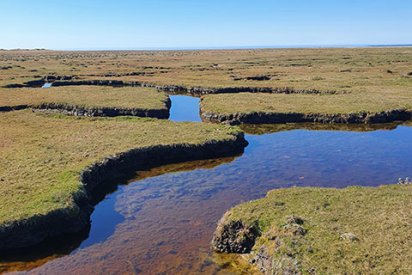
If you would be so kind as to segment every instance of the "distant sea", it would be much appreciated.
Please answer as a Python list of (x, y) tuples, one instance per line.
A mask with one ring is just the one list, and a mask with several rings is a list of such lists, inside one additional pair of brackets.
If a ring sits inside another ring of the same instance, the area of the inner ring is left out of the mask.
[(110, 48), (112, 49), (104, 48), (89, 48), (67, 49), (62, 49), (65, 50), (118, 50), (148, 50), (159, 51), (182, 50), (220, 50), (255, 49), (281, 49), (292, 48), (296, 49), (303, 48), (360, 48), (383, 47), (412, 47), (412, 44), (374, 44), (370, 45), (366, 44), (354, 44), (350, 45), (288, 45), (266, 46), (233, 46), (211, 47), (158, 47), (140, 47), (132, 48)]
[(266, 46), (232, 46), (210, 47), (204, 46), (206, 47), (141, 47), (107, 48), (70, 48), (56, 49), (54, 50), (73, 51), (134, 51), (132, 50), (141, 51), (163, 51), (186, 50), (230, 50), (253, 49), (304, 49), (329, 48), (363, 48), (386, 47), (412, 47), (412, 44), (349, 44), (347, 45), (344, 44), (340, 45), (288, 45)]

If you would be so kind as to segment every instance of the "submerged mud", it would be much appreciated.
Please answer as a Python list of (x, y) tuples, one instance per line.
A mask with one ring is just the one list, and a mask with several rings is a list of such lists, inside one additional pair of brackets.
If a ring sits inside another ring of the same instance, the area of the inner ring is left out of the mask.
[[(216, 160), (176, 164), (155, 168), (151, 171), (137, 172), (138, 177), (126, 185), (120, 185), (116, 191), (97, 204), (91, 218), (92, 224), (88, 239), (82, 243), (81, 247), (54, 260), (36, 261), (41, 266), (33, 270), (31, 274), (55, 274), (63, 271), (73, 274), (83, 274), (94, 273), (98, 270), (107, 274), (197, 274), (201, 273), (214, 274), (227, 274), (231, 272), (228, 261), (215, 264), (214, 259), (220, 259), (221, 254), (211, 254), (210, 244), (217, 222), (228, 209), (243, 202), (263, 197), (268, 190), (298, 186), (343, 187), (353, 185), (365, 185), (374, 186), (394, 182), (400, 177), (411, 177), (412, 161), (409, 157), (412, 153), (410, 142), (412, 131), (411, 127), (388, 125), (331, 125), (332, 132), (328, 130), (328, 124), (316, 125), (292, 125), (270, 129), (271, 134), (262, 134), (263, 129), (259, 129), (256, 135), (246, 135), (249, 145), (241, 156), (234, 159)], [(32, 262), (23, 263), (17, 258), (14, 263), (3, 263), (4, 268), (10, 270), (10, 265), (21, 264), (19, 270), (30, 270)], [(99, 191), (102, 185), (94, 189)]]
[[(211, 262), (208, 256), (211, 237), (215, 228), (215, 223), (228, 208), (239, 203), (260, 197), (268, 190), (280, 187), (289, 187), (294, 185), (317, 186), (328, 186), (332, 177), (337, 187), (358, 184), (372, 185), (389, 181), (404, 172), (410, 171), (410, 165), (405, 156), (410, 154), (410, 146), (404, 144), (410, 130), (406, 126), (394, 131), (378, 131), (374, 133), (332, 133), (322, 125), (308, 128), (324, 131), (286, 131), (292, 128), (273, 130), (269, 132), (281, 131), (281, 133), (247, 137), (251, 143), (245, 155), (232, 163), (217, 167), (210, 171), (194, 171), (176, 175), (172, 173), (154, 178), (149, 178), (156, 175), (147, 175), (147, 179), (125, 187), (125, 191), (118, 192), (119, 200), (116, 209), (124, 217), (124, 221), (116, 226), (116, 231), (108, 239), (77, 251), (66, 257), (53, 261), (34, 271), (34, 273), (55, 273), (62, 270), (81, 273), (102, 270), (107, 272), (158, 273), (168, 271), (172, 273), (209, 272), (217, 273), (222, 267)], [(170, 148), (165, 151), (160, 147), (155, 156), (146, 151), (140, 153), (141, 159), (131, 152), (120, 158), (116, 156), (85, 170), (81, 176), (86, 194), (78, 203), (85, 203), (81, 209), (87, 216), (87, 226), (96, 197), (95, 193), (106, 185), (110, 186), (119, 178), (131, 178), (136, 170), (146, 169), (167, 163), (221, 156), (222, 151), (233, 156), (234, 151), (243, 152), (244, 139), (238, 137), (237, 141), (231, 141), (228, 146), (236, 149), (227, 148), (228, 144), (215, 145), (207, 149), (200, 145), (194, 150), (185, 145), (179, 145), (180, 150)], [(360, 131), (380, 130), (379, 125), (372, 127), (361, 127)], [(349, 130), (347, 125), (334, 125), (333, 130)], [(401, 132), (405, 134), (392, 136), (394, 145), (384, 137)], [(175, 159), (174, 151), (183, 154), (183, 159)], [(265, 129), (253, 129), (262, 135)], [(381, 129), (393, 129), (397, 126), (386, 126)], [(386, 166), (385, 173), (376, 173)], [(53, 227), (53, 220), (49, 220), (47, 225)], [(110, 222), (105, 215), (103, 223)]]

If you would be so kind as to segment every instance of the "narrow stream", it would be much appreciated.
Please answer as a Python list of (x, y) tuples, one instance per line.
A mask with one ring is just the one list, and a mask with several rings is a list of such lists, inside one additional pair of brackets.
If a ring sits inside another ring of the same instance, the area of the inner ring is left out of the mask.
[(43, 88), (51, 88), (53, 83), (44, 83), (42, 87)]
[[(343, 187), (353, 185), (376, 186), (382, 184), (395, 183), (399, 177), (412, 177), (412, 127), (398, 126), (392, 124), (375, 126), (321, 125), (312, 124), (294, 125), (244, 126), (249, 144), (243, 155), (237, 157), (168, 165), (139, 173), (137, 178), (126, 185), (122, 185), (98, 204), (92, 216), (92, 224), (88, 238), (75, 250), (68, 255), (50, 261), (30, 271), (36, 274), (58, 274), (62, 272), (81, 274), (195, 274), (200, 272), (214, 274), (226, 271), (213, 262), (210, 250), (210, 241), (217, 222), (226, 210), (239, 203), (264, 196), (267, 191), (276, 188), (299, 186)], [(185, 96), (172, 96), (171, 119), (175, 121), (200, 121), (198, 110), (199, 99)]]
[(170, 120), (178, 122), (192, 121), (193, 122), (201, 122), (199, 111), (199, 98), (189, 96), (181, 95), (171, 95), (170, 98), (172, 102), (170, 113)]

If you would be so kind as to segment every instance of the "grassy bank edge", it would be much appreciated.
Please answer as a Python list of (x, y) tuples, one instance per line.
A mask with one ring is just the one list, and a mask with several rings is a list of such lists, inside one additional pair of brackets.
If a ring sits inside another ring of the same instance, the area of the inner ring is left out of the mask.
[[(37, 211), (32, 214), (13, 219), (5, 219), (0, 225), (0, 250), (25, 247), (37, 244), (49, 237), (60, 235), (64, 233), (78, 232), (89, 223), (89, 217), (93, 208), (90, 203), (95, 189), (103, 185), (117, 183), (134, 176), (135, 171), (165, 164), (193, 160), (230, 156), (238, 154), (242, 152), (247, 143), (244, 139), (243, 132), (236, 128), (222, 129), (222, 136), (202, 138), (203, 141), (189, 141), (181, 143), (177, 141), (170, 143), (159, 142), (159, 145), (139, 146), (138, 144), (123, 152), (119, 151), (112, 155), (96, 160), (90, 160), (65, 170), (57, 171), (56, 177), (59, 183), (70, 188), (65, 190), (66, 194), (60, 194), (62, 198), (68, 198), (62, 206), (44, 211)], [(39, 115), (39, 117), (75, 121), (104, 121), (108, 120), (117, 121), (138, 121), (146, 119), (128, 118), (105, 119), (71, 118), (60, 115), (49, 116)], [(26, 110), (6, 115), (14, 117), (21, 115), (32, 117)], [(148, 121), (156, 122), (156, 120), (147, 119)]]
[(105, 116), (109, 117), (120, 116), (126, 116), (149, 117), (163, 119), (168, 118), (171, 105), (171, 101), (169, 97), (166, 93), (150, 88), (130, 87), (122, 88), (106, 87), (84, 86), (71, 86), (73, 87), (35, 88), (0, 89), (0, 112), (6, 112), (30, 108), (36, 111), (59, 113), (80, 116)]
[(386, 123), (398, 121), (407, 121), (412, 119), (412, 103), (410, 99), (386, 101), (365, 96), (351, 98), (351, 95), (313, 95), (301, 94), (293, 95), (271, 94), (273, 95), (259, 93), (255, 94), (247, 93), (240, 93), (236, 95), (221, 94), (217, 95), (206, 95), (201, 98), (200, 109), (201, 117), (203, 121), (208, 122), (232, 124), (263, 124), (296, 123), (330, 123), (353, 124), (361, 124)]
[(341, 189), (312, 187), (280, 189), (269, 191), (266, 197), (238, 205), (227, 211), (218, 224), (212, 243), (214, 251), (227, 253), (215, 255), (218, 262), (236, 269), (248, 267), (260, 269), (261, 272), (269, 274), (287, 272), (298, 272), (295, 274), (337, 274), (348, 273), (387, 274), (392, 273), (407, 274), (412, 268), (409, 260), (411, 256), (410, 248), (412, 237), (412, 214), (409, 209), (412, 202), (412, 185), (384, 185), (377, 187), (366, 187), (354, 186)]
[[(79, 181), (78, 190), (72, 190), (72, 202), (63, 207), (44, 214), (32, 216), (24, 219), (6, 222), (0, 225), (0, 249), (16, 248), (34, 245), (49, 237), (53, 237), (65, 233), (70, 233), (79, 231), (88, 224), (92, 208), (90, 201), (96, 188), (109, 184), (115, 180), (125, 179), (131, 176), (138, 169), (145, 169), (171, 163), (202, 159), (235, 155), (241, 152), (246, 143), (241, 132), (230, 139), (225, 139), (217, 141), (213, 140), (200, 144), (177, 144), (145, 147), (132, 150), (114, 155), (87, 167), (81, 171), (76, 172), (68, 171), (60, 173), (60, 177), (61, 181)], [(120, 176), (112, 177), (116, 173), (120, 172)], [(25, 236), (28, 230), (31, 236)]]

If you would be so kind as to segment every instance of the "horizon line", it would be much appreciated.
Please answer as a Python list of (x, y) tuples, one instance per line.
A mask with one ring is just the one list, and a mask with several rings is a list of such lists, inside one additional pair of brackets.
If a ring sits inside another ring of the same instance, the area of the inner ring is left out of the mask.
[(266, 49), (315, 49), (320, 48), (324, 49), (331, 48), (353, 48), (396, 47), (412, 47), (412, 42), (411, 44), (407, 43), (401, 43), (399, 44), (323, 44), (317, 45), (313, 44), (305, 45), (281, 45), (259, 46), (202, 46), (175, 47), (129, 47), (121, 48), (117, 47), (109, 48), (60, 48), (52, 49), (40, 47), (28, 48), (0, 48), (0, 51), (22, 51), (26, 50), (31, 51), (96, 51), (174, 51), (217, 50), (243, 50)]

